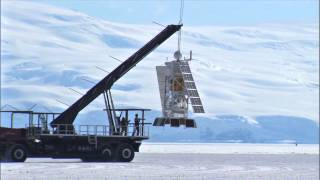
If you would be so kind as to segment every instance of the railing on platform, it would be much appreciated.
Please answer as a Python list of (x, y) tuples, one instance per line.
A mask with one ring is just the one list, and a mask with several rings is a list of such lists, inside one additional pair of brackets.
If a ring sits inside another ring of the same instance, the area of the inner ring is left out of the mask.
[(110, 128), (110, 126), (102, 125), (80, 125), (60, 124), (54, 125), (54, 128), (50, 127), (44, 127), (43, 128), (41, 124), (33, 124), (30, 126), (26, 126), (28, 136), (34, 137), (37, 136), (45, 134), (54, 135), (83, 135), (87, 136), (91, 135), (98, 136), (129, 136), (144, 137), (148, 137), (149, 135), (149, 126), (147, 125), (141, 125), (137, 126), (131, 125), (121, 127), (117, 130)]

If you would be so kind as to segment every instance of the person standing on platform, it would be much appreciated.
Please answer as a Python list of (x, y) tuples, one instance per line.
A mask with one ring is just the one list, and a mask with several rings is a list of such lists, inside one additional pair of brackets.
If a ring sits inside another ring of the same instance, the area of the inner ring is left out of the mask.
[(121, 135), (127, 136), (128, 128), (129, 121), (124, 117), (123, 117), (120, 123), (121, 125)]
[(133, 137), (136, 133), (137, 136), (139, 136), (139, 129), (140, 119), (138, 118), (138, 114), (135, 114), (134, 125)]

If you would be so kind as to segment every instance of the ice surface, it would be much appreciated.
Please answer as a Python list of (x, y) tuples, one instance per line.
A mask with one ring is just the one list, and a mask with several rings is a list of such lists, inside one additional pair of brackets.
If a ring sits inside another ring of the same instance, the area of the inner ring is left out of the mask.
[(1, 179), (18, 180), (24, 179), (29, 180), (33, 180), (44, 179), (49, 180), (62, 179), (60, 180), (69, 179), (122, 180), (130, 179), (139, 180), (164, 180), (168, 179), (185, 180), (240, 179), (254, 179), (258, 180), (265, 179), (267, 180), (272, 179), (319, 179), (319, 160), (318, 145), (273, 145), (237, 144), (150, 144), (144, 143), (141, 148), (142, 153), (137, 153), (135, 159), (130, 163), (84, 163), (77, 159), (70, 160), (66, 159), (55, 160), (46, 158), (42, 159), (33, 158), (28, 160), (24, 163), (1, 163)]
[(294, 144), (265, 144), (235, 143), (143, 143), (140, 149), (140, 153), (187, 153), (204, 154), (202, 153), (209, 154), (319, 154), (319, 144), (298, 144), (297, 146)]

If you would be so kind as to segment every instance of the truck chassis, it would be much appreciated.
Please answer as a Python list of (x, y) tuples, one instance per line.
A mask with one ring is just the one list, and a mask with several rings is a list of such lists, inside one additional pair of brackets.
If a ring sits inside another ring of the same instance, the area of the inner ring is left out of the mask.
[[(149, 130), (145, 122), (139, 126), (140, 133), (137, 135), (134, 131), (134, 126), (130, 124), (127, 128), (129, 131), (125, 134), (116, 134), (109, 126), (101, 125), (81, 125), (77, 126), (71, 125), (63, 125), (59, 124), (56, 128), (51, 128), (46, 126), (42, 123), (38, 123), (34, 124), (32, 119), (26, 128), (11, 128), (0, 127), (0, 153), (1, 161), (14, 162), (24, 162), (29, 157), (40, 157), (63, 158), (79, 158), (85, 161), (119, 162), (128, 162), (132, 161), (135, 155), (135, 152), (139, 152), (139, 148), (142, 140), (148, 139), (149, 135)], [(1, 111), (13, 114), (20, 113), (27, 114), (31, 117), (44, 114), (49, 115), (52, 113), (34, 112), (30, 111), (26, 112), (12, 111)]]

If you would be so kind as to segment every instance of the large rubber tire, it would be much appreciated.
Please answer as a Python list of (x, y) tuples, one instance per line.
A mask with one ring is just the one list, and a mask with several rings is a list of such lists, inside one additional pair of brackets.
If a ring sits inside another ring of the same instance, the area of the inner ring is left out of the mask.
[(107, 162), (109, 162), (114, 161), (116, 154), (115, 156), (115, 151), (113, 147), (110, 145), (104, 145), (101, 149), (100, 154), (101, 152), (101, 155), (102, 161)]
[(11, 146), (7, 149), (6, 153), (5, 158), (7, 161), (14, 162), (24, 162), (26, 160), (27, 156), (27, 151), (25, 147), (25, 146), (18, 144), (16, 144)]
[(132, 161), (135, 155), (135, 153), (133, 148), (130, 144), (126, 144), (127, 143), (123, 144), (120, 144), (117, 149), (116, 151), (117, 155), (117, 161), (124, 162), (128, 162)]

